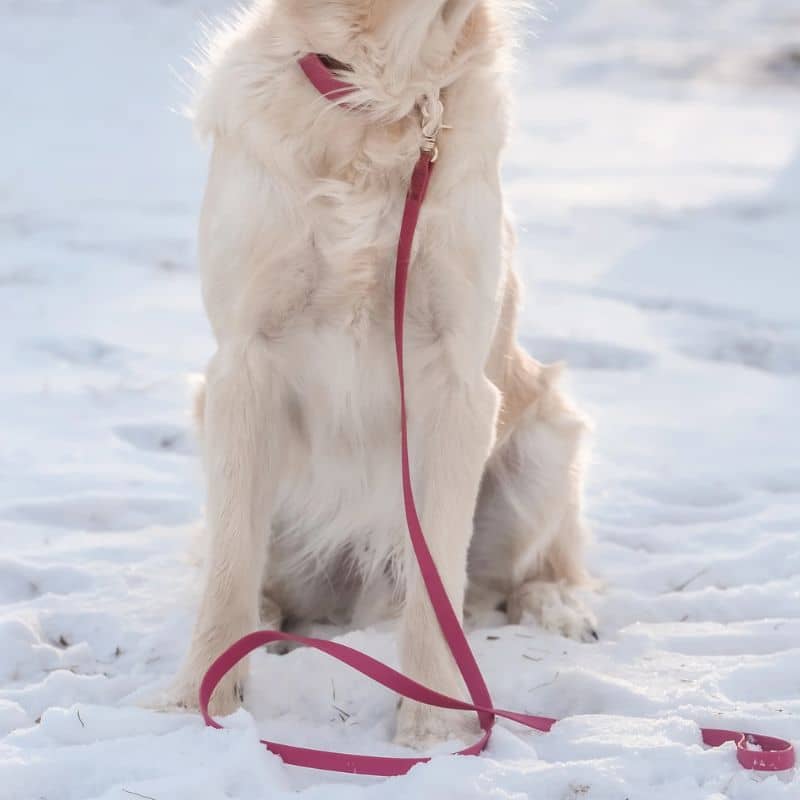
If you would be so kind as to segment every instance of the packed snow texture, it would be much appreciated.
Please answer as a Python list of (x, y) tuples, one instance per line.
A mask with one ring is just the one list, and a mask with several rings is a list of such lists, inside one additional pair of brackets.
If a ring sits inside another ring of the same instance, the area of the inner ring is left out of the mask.
[[(207, 730), (196, 715), (152, 711), (147, 704), (170, 682), (186, 644), (199, 580), (191, 544), (202, 526), (202, 490), (188, 412), (191, 379), (213, 352), (194, 265), (194, 232), (207, 158), (179, 111), (187, 98), (185, 62), (205, 18), (225, 10), (222, 0), (91, 2), (87, 0), (0, 0), (0, 369), (3, 375), (0, 480), (0, 794), (1, 800), (97, 800), (231, 798), (537, 798), (559, 800), (795, 800), (800, 778), (742, 772), (730, 747), (708, 751), (699, 744), (697, 724), (739, 728), (800, 740), (800, 261), (800, 8), (796, 0), (570, 0), (527, 13), (517, 75), (517, 126), (504, 177), (522, 231), (519, 263), (529, 288), (522, 335), (535, 356), (569, 361), (573, 390), (596, 424), (587, 509), (595, 535), (589, 565), (603, 584), (592, 598), (601, 619), (601, 642), (589, 646), (491, 619), (470, 636), (499, 706), (567, 718), (545, 737), (503, 724), (484, 758), (440, 758), (396, 780), (355, 779), (289, 769), (257, 743), (258, 736), (377, 753), (399, 753), (390, 743), (395, 698), (312, 652), (256, 656), (246, 706), (223, 732)], [(394, 662), (391, 623), (374, 630), (331, 633)]]

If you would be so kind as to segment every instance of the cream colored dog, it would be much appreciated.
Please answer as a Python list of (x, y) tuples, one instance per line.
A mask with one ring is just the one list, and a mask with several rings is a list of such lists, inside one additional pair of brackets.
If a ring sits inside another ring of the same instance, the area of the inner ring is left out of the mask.
[[(596, 637), (593, 618), (573, 593), (584, 578), (581, 509), (581, 442), (586, 425), (556, 386), (558, 368), (544, 368), (521, 350), (514, 339), (519, 289), (511, 264), (513, 236), (505, 215), (498, 166), (508, 127), (506, 4), (498, 0), (266, 0), (236, 21), (214, 44), (196, 114), (199, 130), (213, 138), (214, 148), (200, 229), (200, 253), (206, 309), (218, 343), (199, 402), (208, 486), (208, 544), (206, 578), (190, 651), (178, 681), (179, 702), (196, 706), (197, 687), (206, 668), (232, 641), (262, 625), (325, 619), (362, 625), (399, 610), (399, 650), (403, 671), (425, 684), (451, 694), (464, 694), (461, 680), (443, 641), (408, 545), (401, 495), (398, 392), (392, 326), (394, 260), (406, 189), (421, 146), (420, 99), (441, 98), (448, 126), (417, 235), (410, 275), (407, 316), (407, 370), (413, 478), (424, 530), (453, 604), (460, 612), (467, 590), (472, 601), (506, 607), (512, 623), (531, 618), (549, 629), (576, 637)], [(460, 715), (404, 702), (399, 711), (397, 740), (414, 746), (464, 733)], [(345, 109), (321, 97), (298, 68), (297, 57), (310, 51), (326, 54), (349, 69), (346, 80), (359, 88)], [(225, 678), (211, 705), (217, 715), (232, 711), (242, 699), (243, 668)]]

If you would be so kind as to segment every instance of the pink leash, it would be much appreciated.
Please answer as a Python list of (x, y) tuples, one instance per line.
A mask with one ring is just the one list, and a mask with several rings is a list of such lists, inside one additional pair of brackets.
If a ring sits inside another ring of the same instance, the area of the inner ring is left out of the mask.
[[(434, 155), (423, 150), (414, 170), (406, 201), (397, 251), (395, 290), (395, 338), (401, 409), (402, 478), (405, 510), (410, 539), (440, 628), (463, 678), (472, 702), (464, 702), (428, 688), (368, 655), (340, 643), (273, 631), (254, 632), (236, 642), (211, 665), (201, 684), (199, 698), (201, 712), (207, 725), (216, 728), (223, 727), (210, 717), (208, 707), (213, 691), (225, 675), (249, 653), (277, 641), (290, 642), (317, 649), (338, 660), (378, 683), (410, 700), (441, 708), (477, 712), (482, 734), (479, 740), (458, 755), (478, 755), (487, 747), (497, 716), (542, 732), (548, 732), (558, 720), (494, 708), (489, 691), (458, 617), (449, 599), (425, 539), (414, 500), (409, 462), (404, 360), (404, 320), (407, 282), (414, 236), (432, 172)], [(358, 755), (305, 748), (262, 740), (267, 749), (288, 764), (321, 770), (377, 776), (395, 776), (407, 773), (413, 766), (430, 761), (425, 757), (404, 758)], [(790, 770), (795, 764), (794, 748), (788, 741), (770, 737), (724, 730), (702, 729), (702, 741), (709, 746), (715, 747), (735, 741), (738, 761), (746, 769), (764, 771)], [(338, 80), (315, 53), (300, 59), (301, 67), (313, 85), (325, 96), (334, 101), (340, 100), (352, 91), (351, 86)]]

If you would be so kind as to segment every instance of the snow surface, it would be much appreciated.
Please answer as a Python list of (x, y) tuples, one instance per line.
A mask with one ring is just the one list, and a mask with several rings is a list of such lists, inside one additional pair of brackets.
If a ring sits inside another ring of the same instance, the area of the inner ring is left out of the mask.
[[(596, 535), (590, 566), (606, 585), (594, 598), (601, 620), (601, 643), (586, 646), (527, 629), (496, 626), (473, 631), (472, 640), (500, 706), (568, 718), (545, 737), (502, 725), (485, 758), (441, 758), (397, 780), (354, 779), (288, 769), (258, 745), (256, 735), (388, 754), (394, 698), (311, 652), (256, 657), (247, 706), (223, 733), (207, 730), (195, 715), (153, 712), (145, 704), (170, 681), (186, 643), (198, 581), (190, 546), (201, 523), (202, 497), (187, 412), (190, 379), (212, 352), (193, 262), (194, 229), (206, 159), (177, 110), (187, 96), (179, 78), (204, 14), (222, 11), (223, 0), (104, 2), (85, 0), (0, 0), (0, 370), (3, 374), (0, 503), (0, 796), (4, 800), (93, 800), (242, 798), (542, 798), (558, 800), (709, 800), (799, 797), (800, 778), (748, 774), (737, 767), (732, 749), (702, 749), (695, 723), (748, 729), (800, 740), (800, 278), (800, 5), (794, 0), (573, 0), (529, 14), (518, 79), (518, 129), (506, 166), (507, 185), (522, 229), (520, 263), (531, 288), (523, 336), (542, 359), (568, 358), (576, 394), (597, 423), (587, 507)], [(342, 640), (394, 660), (391, 626), (342, 634)]]

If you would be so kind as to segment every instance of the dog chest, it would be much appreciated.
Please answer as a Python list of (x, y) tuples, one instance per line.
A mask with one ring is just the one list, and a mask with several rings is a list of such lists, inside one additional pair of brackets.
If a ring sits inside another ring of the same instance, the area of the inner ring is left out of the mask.
[(318, 541), (321, 549), (343, 545), (359, 531), (380, 531), (399, 518), (399, 413), (396, 378), (392, 370), (392, 338), (385, 326), (370, 326), (370, 335), (362, 336), (346, 328), (325, 327), (297, 336), (290, 353), (284, 349), (281, 372), (286, 382), (283, 418), (275, 422), (285, 428), (288, 470), (281, 476), (275, 520), (278, 527)]

